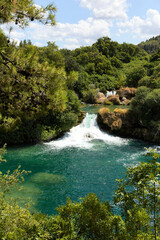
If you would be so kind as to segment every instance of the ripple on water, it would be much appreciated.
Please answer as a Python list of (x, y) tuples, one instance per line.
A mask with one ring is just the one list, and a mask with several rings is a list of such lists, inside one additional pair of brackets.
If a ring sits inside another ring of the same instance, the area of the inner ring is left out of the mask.
[(105, 133), (98, 128), (96, 121), (96, 116), (93, 114), (88, 114), (82, 124), (71, 129), (72, 130), (62, 138), (48, 143), (20, 148), (14, 148), (8, 149), (7, 157), (7, 163), (2, 163), (0, 168), (4, 171), (11, 168), (11, 171), (21, 165), (23, 170), (31, 170), (32, 173), (25, 177), (24, 189), (20, 192), (14, 191), (13, 195), (19, 198), (22, 204), (25, 199), (31, 198), (34, 204), (34, 210), (41, 211), (42, 213), (51, 214), (55, 213), (55, 208), (60, 204), (65, 204), (68, 195), (71, 199), (71, 200), (76, 201), (80, 198), (91, 192), (96, 193), (101, 200), (113, 200), (112, 196), (116, 187), (116, 183), (115, 179), (119, 179), (124, 177), (125, 167), (131, 164), (135, 164), (145, 159), (143, 155), (146, 151), (143, 147), (148, 147), (152, 145), (139, 141), (117, 137)]

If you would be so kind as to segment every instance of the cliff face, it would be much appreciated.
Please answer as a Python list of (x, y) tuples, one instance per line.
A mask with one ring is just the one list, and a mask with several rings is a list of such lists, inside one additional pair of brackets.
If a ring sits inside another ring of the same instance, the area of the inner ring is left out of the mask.
[(119, 136), (125, 137), (129, 137), (143, 140), (156, 143), (160, 143), (160, 132), (155, 129), (151, 129), (150, 127), (147, 128), (140, 124), (137, 118), (133, 113), (133, 112), (127, 109), (120, 109), (116, 108), (113, 113), (107, 108), (103, 108), (99, 110), (97, 120), (100, 127), (110, 133), (115, 134)]

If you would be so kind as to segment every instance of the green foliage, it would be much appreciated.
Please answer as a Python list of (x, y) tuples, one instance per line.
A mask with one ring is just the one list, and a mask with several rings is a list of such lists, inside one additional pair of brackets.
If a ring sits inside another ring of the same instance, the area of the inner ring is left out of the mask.
[(159, 82), (158, 80), (158, 82), (154, 79), (150, 78), (152, 77), (146, 76), (144, 77), (143, 78), (139, 80), (138, 85), (139, 86), (145, 86), (149, 88), (159, 88), (160, 87)]
[(160, 51), (157, 52), (151, 56), (150, 61), (150, 62), (147, 66), (147, 76), (143, 77), (138, 83), (139, 86), (145, 86), (149, 87), (153, 89), (160, 88), (160, 62), (159, 64), (160, 58), (159, 59), (160, 55), (159, 56)]
[(79, 115), (80, 111), (80, 107), (81, 107), (80, 101), (77, 95), (73, 90), (69, 90), (67, 94), (68, 101), (67, 102), (67, 110), (68, 112), (73, 111), (74, 113), (78, 113)]
[(77, 123), (78, 119), (77, 115), (75, 113), (71, 112), (69, 112), (65, 113), (65, 114), (61, 116), (60, 120), (59, 125), (62, 130), (63, 131), (67, 131), (69, 130)]
[(99, 91), (99, 89), (95, 88), (95, 85), (94, 84), (90, 84), (89, 87), (89, 89), (87, 90), (85, 90), (82, 92), (84, 101), (87, 103), (95, 103), (95, 98), (96, 96)]
[(122, 67), (122, 63), (119, 59), (114, 56), (111, 58), (111, 64), (113, 67), (120, 68)]
[(159, 49), (160, 45), (160, 36), (155, 36), (157, 37), (154, 37), (150, 39), (145, 41), (146, 42), (140, 42), (142, 43), (138, 44), (138, 46), (146, 51), (147, 53), (152, 54), (154, 53)]
[[(47, 47), (38, 48), (32, 45), (31, 41), (28, 40), (22, 41), (18, 47), (10, 43), (9, 39), (0, 30), (0, 136), (0, 144), (4, 144), (6, 142), (9, 144), (36, 142), (54, 137), (75, 124), (80, 111), (80, 104), (76, 94), (68, 92), (68, 88), (74, 90), (75, 85), (78, 78), (78, 74), (68, 69), (68, 74), (64, 71), (65, 60), (61, 53), (53, 42), (49, 42)], [(45, 24), (51, 23), (53, 26), (55, 23), (54, 14), (56, 10), (52, 3), (44, 8), (37, 8), (33, 1), (28, 0), (22, 1), (15, 0), (11, 1), (6, 1), (1, 1), (0, 6), (1, 11), (0, 16), (0, 22), (3, 23), (13, 21), (20, 26), (23, 27), (27, 25), (29, 20), (33, 21), (37, 20)], [(60, 127), (59, 119), (61, 119), (61, 125)], [(65, 123), (68, 127), (63, 127)]]
[(20, 1), (15, 0), (9, 1), (11, 0), (2, 0), (0, 3), (0, 10), (1, 8), (0, 15), (0, 23), (6, 23), (14, 21), (15, 23), (16, 24), (22, 27), (28, 25), (28, 21), (32, 21), (37, 20), (44, 24), (48, 24), (49, 23), (53, 25), (55, 25), (55, 13), (56, 9), (53, 4), (47, 5), (45, 8), (41, 7), (40, 8), (36, 6), (32, 0), (18, 0)]
[[(132, 44), (119, 44), (106, 37), (98, 39), (91, 47), (83, 47), (72, 51), (65, 49), (59, 50), (54, 42), (49, 42), (47, 47), (37, 48), (28, 40), (20, 43), (18, 47), (11, 43), (0, 29), (0, 144), (2, 145), (6, 142), (12, 144), (35, 142), (43, 140), (49, 140), (68, 130), (77, 123), (80, 107), (80, 102), (78, 96), (87, 102), (94, 103), (96, 94), (99, 90), (103, 92), (126, 85), (133, 86), (142, 86), (137, 89), (136, 97), (132, 101), (130, 110), (137, 118), (138, 124), (144, 127), (152, 126), (160, 133), (160, 78), (159, 51), (156, 47), (149, 47), (151, 51), (156, 48), (158, 51), (151, 56), (149, 61), (148, 56), (142, 49)], [(27, 209), (22, 209), (14, 202), (8, 201), (6, 197), (9, 190), (17, 184), (22, 182), (27, 172), (19, 168), (12, 172), (0, 173), (0, 239), (63, 239), (74, 240), (91, 239), (99, 240), (112, 239), (121, 240), (140, 239), (160, 239), (160, 201), (159, 196), (160, 188), (159, 177), (160, 171), (159, 154), (151, 150), (146, 155), (148, 162), (143, 162), (136, 166), (128, 168), (125, 179), (118, 180), (118, 187), (116, 191), (115, 202), (121, 208), (122, 216), (114, 215), (108, 202), (101, 202), (95, 194), (90, 194), (79, 202), (74, 203), (68, 197), (67, 204), (58, 208), (58, 215), (48, 217), (41, 214), (32, 215)], [(54, 14), (56, 9), (52, 4), (44, 8), (37, 8), (31, 0), (19, 1), (4, 1), (0, 2), (0, 24), (12, 21), (22, 27), (26, 26), (29, 21), (37, 20), (45, 24), (50, 23), (55, 24)], [(4, 162), (5, 146), (0, 151), (0, 162)]]
[(121, 180), (118, 180), (118, 187), (115, 198), (115, 203), (118, 203), (118, 206), (121, 207), (122, 213), (125, 218), (126, 225), (128, 234), (134, 239), (138, 237), (139, 234), (143, 233), (148, 233), (151, 239), (159, 239), (156, 237), (160, 234), (158, 229), (160, 218), (160, 207), (159, 209), (160, 203), (159, 195), (160, 187), (159, 183), (160, 167), (160, 163), (157, 161), (160, 159), (160, 155), (152, 149), (146, 153), (147, 162), (143, 162), (138, 165), (129, 167), (126, 174), (125, 178)]
[(41, 135), (41, 140), (44, 141), (49, 141), (55, 138), (56, 138), (59, 133), (60, 132), (58, 132), (54, 129), (53, 129), (49, 126), (42, 126)]
[[(107, 37), (99, 38), (92, 46), (78, 48), (72, 51), (70, 50), (62, 49), (61, 52), (65, 60), (65, 68), (68, 73), (76, 70), (79, 74), (79, 78), (74, 87), (74, 89), (80, 98), (84, 101), (86, 101), (87, 90), (89, 92), (89, 85), (94, 84), (96, 88), (98, 88), (104, 93), (108, 90), (118, 89), (118, 88), (129, 85), (137, 88), (138, 82), (141, 78), (147, 74), (147, 65), (149, 58), (146, 52), (138, 47), (132, 44), (122, 43), (124, 44), (118, 44), (117, 42), (111, 41), (111, 39)], [(90, 96), (91, 102), (92, 103), (94, 99)]]
[(61, 53), (58, 49), (58, 48), (55, 44), (54, 42), (48, 42), (48, 43), (47, 47), (41, 47), (38, 49), (39, 53), (39, 59), (40, 63), (44, 62), (48, 62), (48, 63), (53, 65), (57, 68), (60, 68), (65, 66), (65, 60)]
[[(71, 110), (76, 115), (69, 125), (72, 126), (73, 122), (75, 122), (80, 111), (79, 101), (75, 93), (70, 94), (68, 88), (73, 90), (77, 81), (78, 77), (76, 72), (71, 72), (67, 75), (61, 63), (60, 63), (63, 58), (54, 43), (48, 43), (48, 47), (39, 49), (31, 44), (24, 43), (17, 47), (10, 44), (7, 48), (7, 39), (2, 32), (0, 35), (3, 40), (1, 43), (0, 60), (1, 60), (0, 67), (0, 114), (0, 144), (4, 144), (6, 142), (10, 144), (37, 142), (47, 138), (46, 134), (50, 138), (51, 136), (55, 137), (64, 130), (60, 128), (58, 120), (62, 114), (66, 121), (70, 121), (70, 118), (64, 117), (68, 115)], [(43, 55), (45, 59), (41, 59)], [(58, 56), (60, 56), (57, 61)]]
[(78, 80), (78, 72), (73, 71), (69, 73), (67, 77), (67, 85), (68, 89), (74, 90), (76, 83)]
[(87, 89), (88, 89), (89, 80), (89, 76), (87, 72), (83, 71), (79, 72), (78, 80), (76, 82), (74, 86), (74, 89), (78, 96), (81, 98), (83, 97), (83, 91)]
[(23, 239), (21, 240), (30, 239), (49, 239), (49, 234), (44, 230), (42, 230), (41, 226), (27, 209), (23, 209), (21, 208), (16, 204), (15, 203), (9, 204), (3, 199), (3, 196), (1, 196), (0, 205), (0, 238), (5, 240), (14, 239), (12, 240)]
[(146, 71), (142, 66), (141, 68), (139, 67), (136, 68), (136, 67), (127, 75), (127, 79), (126, 81), (128, 86), (131, 87), (137, 87), (138, 85), (138, 81), (143, 77), (146, 75)]
[(151, 62), (156, 61), (160, 61), (160, 49), (158, 49), (158, 51), (151, 55), (150, 60)]
[[(125, 233), (125, 225), (122, 219), (118, 216), (114, 216), (108, 203), (106, 202), (101, 203), (95, 194), (89, 194), (79, 203), (74, 203), (68, 198), (66, 205), (58, 208), (59, 215), (57, 218), (58, 221), (56, 222), (54, 218), (48, 221), (52, 224), (53, 228), (49, 227), (52, 234), (53, 239), (95, 239), (99, 240), (108, 239), (124, 239)], [(58, 223), (56, 227), (57, 231), (55, 231), (55, 222)], [(57, 233), (57, 235), (54, 234)]]
[(112, 90), (117, 88), (117, 81), (115, 76), (113, 76), (105, 74), (101, 75), (96, 74), (92, 75), (89, 78), (90, 83), (96, 84), (95, 85), (97, 89), (98, 87), (100, 91), (105, 92), (108, 90)]
[(143, 123), (144, 125), (148, 126), (151, 121), (158, 121), (160, 117), (160, 100), (159, 102), (160, 94), (160, 89), (155, 89), (151, 90), (151, 89), (144, 86), (137, 88), (136, 97), (132, 100), (131, 105), (131, 109), (134, 115), (135, 113), (141, 124)]

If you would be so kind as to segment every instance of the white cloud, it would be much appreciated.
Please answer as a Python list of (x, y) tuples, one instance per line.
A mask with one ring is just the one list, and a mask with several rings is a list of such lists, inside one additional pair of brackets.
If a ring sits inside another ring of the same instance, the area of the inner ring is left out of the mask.
[(20, 40), (16, 38), (12, 38), (11, 40), (10, 38), (10, 41), (16, 43), (14, 44), (19, 45), (20, 41)]
[(123, 19), (127, 18), (127, 14), (126, 13), (127, 9), (127, 5), (126, 0), (80, 0), (82, 8), (83, 7), (85, 7), (92, 11), (95, 18), (109, 19), (111, 20), (116, 19)]
[(74, 38), (67, 38), (66, 41), (71, 43), (74, 44), (78, 44), (78, 39)]
[(6, 24), (0, 25), (0, 27), (8, 38), (10, 38), (10, 41), (16, 43), (17, 45), (19, 44), (21, 39), (25, 39), (26, 37), (26, 35), (24, 31), (23, 31), (13, 23), (10, 23)]
[(64, 44), (63, 47), (64, 49), (68, 49), (73, 50), (80, 47), (80, 45), (78, 44)]
[(88, 18), (85, 22), (85, 20), (80, 20), (77, 24), (63, 23), (57, 23), (56, 27), (46, 26), (42, 25), (38, 23), (31, 23), (27, 35), (35, 41), (39, 42), (42, 41), (48, 42), (49, 41), (59, 42), (63, 42), (64, 46), (68, 45), (68, 47), (73, 49), (73, 46), (79, 47), (80, 46), (86, 44), (84, 45), (89, 45), (96, 41), (97, 38), (104, 36), (110, 36), (109, 27), (112, 25), (101, 19)]
[[(41, 24), (36, 22), (31, 22), (29, 27), (24, 30), (19, 29), (15, 24), (13, 30), (10, 35), (11, 38), (21, 40), (26, 39), (30, 39), (35, 45), (40, 46), (45, 45), (49, 41), (55, 42), (60, 47), (72, 49), (82, 46), (91, 45), (100, 37), (109, 36), (109, 38), (112, 32), (116, 36), (118, 36), (118, 42), (122, 36), (126, 36), (132, 40), (133, 42), (133, 38), (138, 38), (146, 39), (156, 35), (160, 34), (160, 14), (157, 10), (149, 9), (146, 13), (146, 15), (143, 19), (139, 16), (135, 16), (130, 19), (127, 15), (127, 0), (74, 0), (80, 2), (81, 6), (87, 8), (91, 11), (91, 17), (84, 20), (83, 19), (76, 23), (64, 23), (58, 22), (55, 27)], [(4, 24), (3, 28), (6, 34), (9, 35), (8, 33), (10, 24), (7, 28)]]
[(43, 47), (43, 44), (40, 42), (35, 42), (34, 45), (36, 45), (38, 47)]
[(151, 9), (150, 9), (146, 12), (146, 16), (145, 19), (140, 18), (139, 16), (135, 16), (131, 19), (117, 24), (119, 28), (119, 33), (123, 33), (123, 31), (127, 31), (141, 38), (149, 38), (160, 34), (160, 14), (157, 10)]
[(110, 36), (110, 30), (113, 25), (113, 20), (118, 19), (126, 19), (127, 15), (126, 14), (127, 7), (126, 2), (128, 0), (76, 0), (81, 2), (81, 6), (89, 9), (92, 13), (92, 16), (85, 20), (80, 20), (79, 22), (71, 24), (71, 23), (59, 23), (54, 27), (50, 26), (42, 25), (36, 22), (31, 22), (29, 28), (27, 28), (22, 32), (16, 28), (12, 35), (13, 38), (19, 38), (20, 40), (25, 39), (30, 39), (34, 44), (39, 45), (40, 43), (45, 44), (49, 41), (56, 42), (58, 46), (62, 47), (66, 47), (71, 49), (85, 45), (90, 45), (94, 43), (98, 38), (106, 36)]
[(14, 39), (17, 38), (17, 39), (22, 38), (26, 37), (25, 36), (25, 33), (23, 32), (19, 32), (15, 30), (12, 30), (10, 34), (10, 37)]

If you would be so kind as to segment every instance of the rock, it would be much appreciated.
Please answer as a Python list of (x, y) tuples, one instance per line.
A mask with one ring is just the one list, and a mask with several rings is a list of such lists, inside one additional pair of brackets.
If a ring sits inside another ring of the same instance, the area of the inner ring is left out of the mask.
[(120, 109), (120, 111), (117, 107), (114, 111), (115, 112), (109, 112), (111, 111), (107, 108), (103, 108), (99, 110), (98, 115), (98, 122), (103, 128), (103, 124), (107, 129), (114, 131), (114, 130), (118, 130), (121, 129), (122, 125), (122, 119), (124, 119), (124, 117), (127, 113), (127, 109)]
[(98, 92), (95, 98), (95, 102), (98, 104), (104, 104), (107, 98), (105, 96), (102, 92)]
[(131, 102), (131, 100), (127, 99), (122, 103), (125, 105), (129, 105)]
[(126, 87), (127, 88), (122, 88), (117, 91), (117, 93), (119, 97), (120, 100), (125, 101), (123, 99), (125, 98), (130, 100), (131, 99), (135, 96), (136, 90), (136, 88), (132, 88)]
[(118, 95), (112, 95), (107, 98), (108, 101), (113, 103), (115, 105), (120, 105), (120, 100)]
[(96, 99), (96, 103), (99, 104), (105, 104), (106, 100), (106, 98), (98, 98), (100, 99)]
[(97, 119), (99, 126), (105, 130), (110, 133), (112, 133), (122, 137), (126, 137), (139, 139), (147, 141), (156, 143), (160, 143), (160, 131), (158, 132), (156, 128), (151, 131), (150, 127), (144, 126), (141, 125), (138, 120), (131, 110), (127, 109), (121, 109), (117, 108), (112, 112), (107, 108), (103, 108), (99, 110), (98, 114)]
[(97, 100), (99, 98), (105, 98), (105, 96), (102, 92), (98, 92), (96, 96)]

